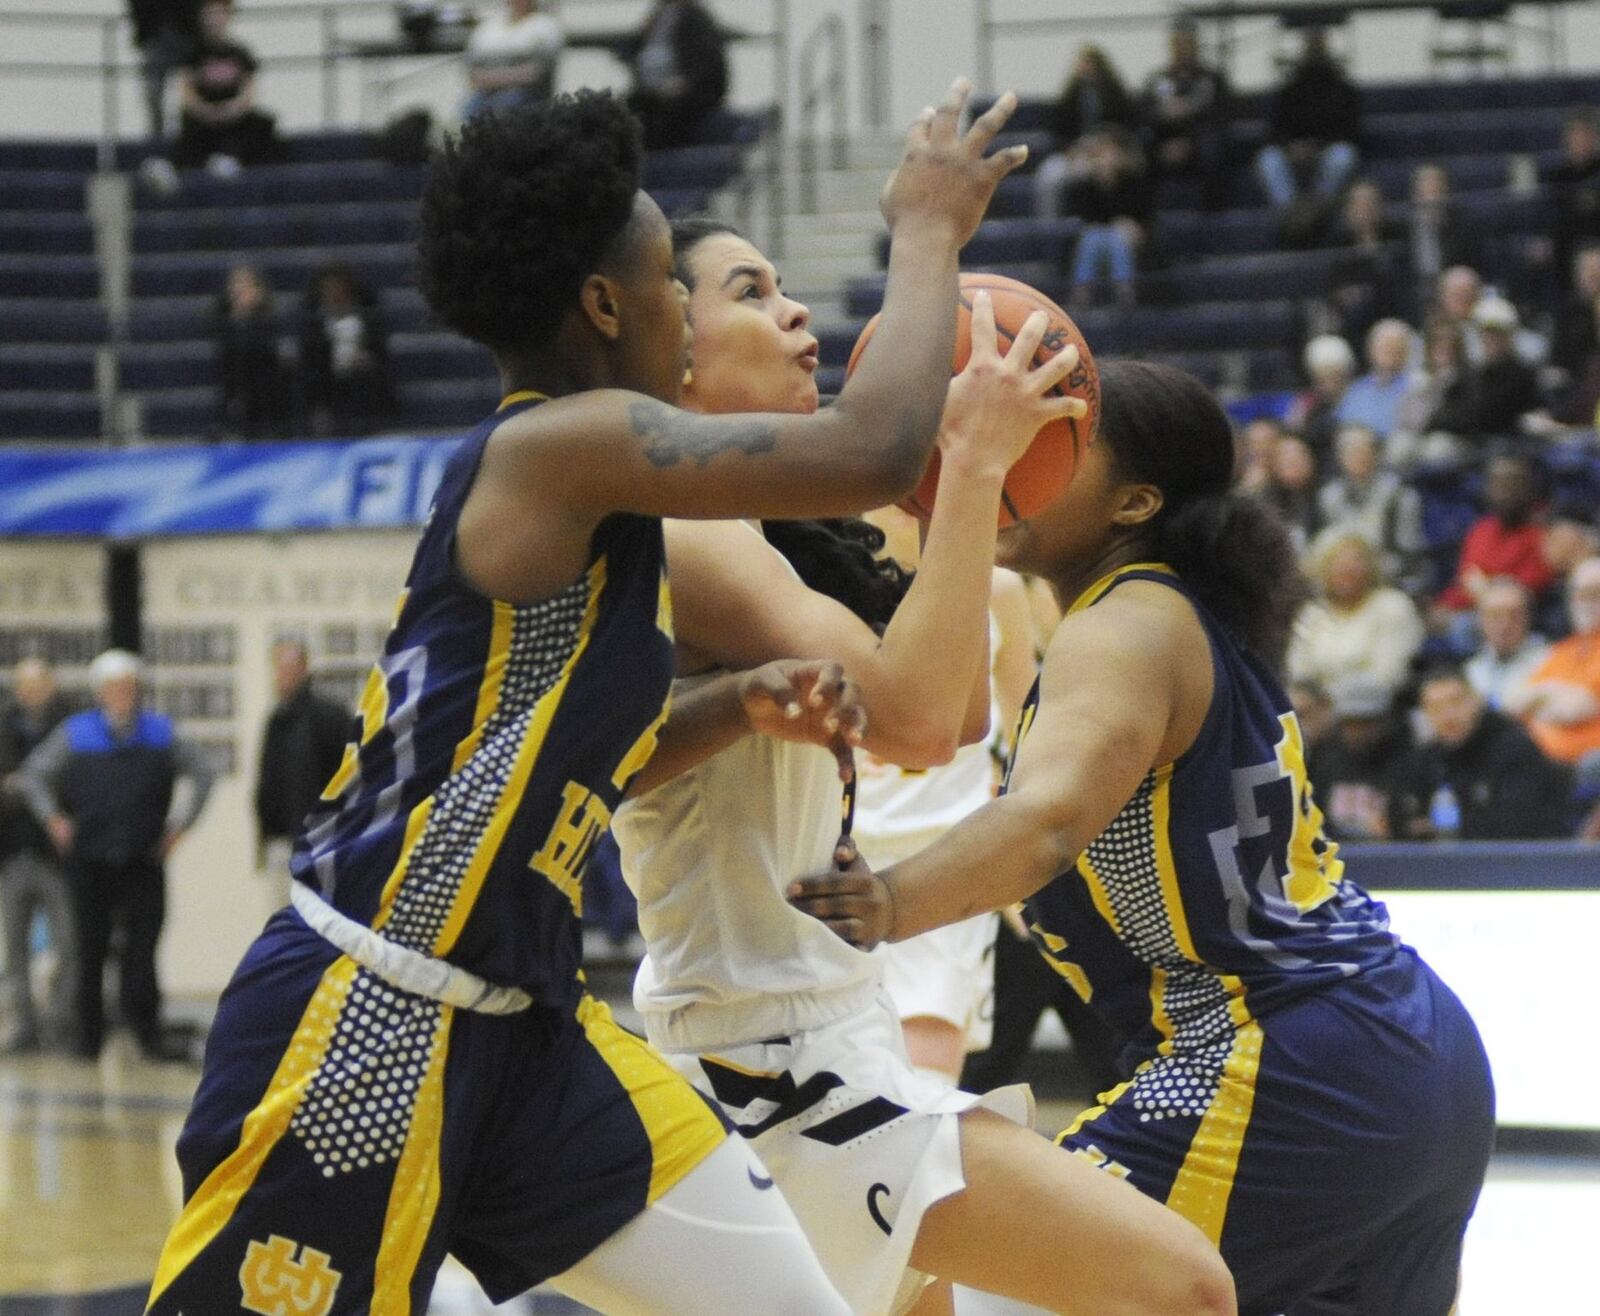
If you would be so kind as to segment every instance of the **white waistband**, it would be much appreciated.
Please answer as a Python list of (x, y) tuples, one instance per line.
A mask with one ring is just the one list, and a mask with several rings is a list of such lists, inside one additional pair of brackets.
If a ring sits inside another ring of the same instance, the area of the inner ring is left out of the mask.
[(471, 1011), (495, 1016), (519, 1013), (533, 1005), (533, 997), (520, 989), (494, 985), (466, 970), (392, 942), (336, 910), (307, 884), (296, 879), (291, 885), (291, 903), (308, 925), (351, 959), (392, 986), (425, 997)]

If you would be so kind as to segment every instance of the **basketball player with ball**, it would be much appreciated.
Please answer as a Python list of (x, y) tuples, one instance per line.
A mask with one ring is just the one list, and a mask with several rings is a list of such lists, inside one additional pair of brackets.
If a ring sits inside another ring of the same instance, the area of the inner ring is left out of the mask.
[[(745, 734), (735, 711), (704, 762), (619, 808), (613, 823), (648, 949), (634, 989), (649, 1041), (726, 1113), (754, 1147), (798, 1217), (829, 1277), (859, 1316), (950, 1311), (948, 1292), (922, 1291), (930, 1275), (1065, 1313), (1231, 1313), (1231, 1281), (1202, 1237), (1180, 1219), (1025, 1128), (1031, 1106), (1024, 1089), (1004, 1090), (986, 1103), (911, 1068), (876, 958), (844, 944), (784, 901), (787, 882), (831, 858), (840, 827), (840, 773), (833, 757), (816, 746)], [(1017, 462), (1045, 442), (1053, 449), (1031, 478), (1062, 486), (1090, 433), (1093, 363), (1065, 317), (1035, 295), (973, 287), (954, 308), (961, 341), (938, 436), (943, 478), (915, 582), (873, 557), (874, 531), (860, 522), (667, 521), (680, 698), (691, 697), (721, 674), (784, 658), (836, 659), (868, 710), (864, 747), (892, 761), (924, 768), (983, 735), (988, 721), (988, 607), (997, 525), (1030, 496), (1016, 481)], [(784, 296), (773, 264), (728, 226), (702, 220), (678, 225), (674, 241), (696, 341), (683, 404), (705, 414), (817, 410), (816, 346), (804, 307)]]
[(1444, 1316), (1454, 1308), (1463, 1237), (1483, 1182), (1494, 1134), (1493, 1087), (1486, 1056), (1468, 1011), (1390, 925), (1385, 908), (1348, 875), (1313, 796), (1301, 730), (1277, 675), (1304, 586), (1286, 530), (1266, 506), (1233, 490), (1234, 436), (1223, 410), (1194, 377), (1169, 367), (1124, 360), (1102, 364), (1098, 436), (1060, 498), (1001, 536), (1001, 562), (1050, 580), (1066, 608), (1021, 719), (1006, 792), (919, 853), (876, 874), (858, 861), (795, 883), (790, 897), (857, 947), (899, 940), (1022, 900), (1039, 951), (1116, 1035), (1124, 1079), (1060, 1134), (1059, 1143), (1193, 1221), (1221, 1248), (1245, 1316)]

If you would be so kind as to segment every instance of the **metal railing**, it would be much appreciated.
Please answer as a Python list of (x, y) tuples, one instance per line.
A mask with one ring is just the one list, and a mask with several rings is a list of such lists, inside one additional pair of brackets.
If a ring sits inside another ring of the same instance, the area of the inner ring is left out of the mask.
[(799, 118), (800, 208), (806, 213), (815, 213), (818, 205), (817, 173), (818, 169), (818, 115), (826, 107), (830, 120), (829, 159), (831, 168), (843, 169), (847, 160), (846, 53), (846, 30), (843, 18), (835, 12), (821, 20), (805, 42), (799, 59)]
[[(1453, 5), (1447, 0), (1333, 0), (1327, 5), (1296, 5), (1292, 0), (1278, 5), (1251, 0), (1198, 3), (1193, 0), (1169, 0), (1164, 8), (1100, 14), (1018, 18), (997, 17), (995, 0), (974, 0), (978, 88), (989, 93), (1000, 90), (996, 83), (996, 46), (1001, 39), (1041, 36), (1067, 37), (1076, 34), (1088, 41), (1102, 37), (1108, 32), (1165, 28), (1177, 17), (1189, 15), (1213, 24), (1213, 39), (1219, 60), (1226, 68), (1241, 45), (1274, 41), (1299, 7), (1304, 11), (1321, 10), (1333, 24), (1372, 14), (1409, 10), (1434, 12), (1439, 23), (1471, 20), (1470, 6)], [(1511, 37), (1528, 36), (1543, 44), (1547, 68), (1553, 72), (1566, 66), (1566, 10), (1588, 0), (1511, 0), (1510, 8), (1543, 10), (1543, 25), (1497, 19)], [(1240, 37), (1234, 25), (1253, 21), (1259, 26), (1250, 37)], [(1419, 57), (1431, 51), (1418, 50)]]
[(887, 126), (889, 117), (891, 9), (889, 0), (861, 0), (860, 10), (862, 89), (862, 117), (868, 127), (880, 131)]

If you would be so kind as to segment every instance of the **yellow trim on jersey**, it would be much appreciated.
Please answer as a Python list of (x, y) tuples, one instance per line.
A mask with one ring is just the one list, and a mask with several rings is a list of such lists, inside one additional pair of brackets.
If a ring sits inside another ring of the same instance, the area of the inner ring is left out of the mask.
[(1134, 563), (1113, 569), (1080, 593), (1067, 610), (1066, 615), (1070, 616), (1096, 603), (1121, 577), (1134, 572), (1150, 572), (1176, 576), (1175, 570), (1167, 564), (1152, 561)]
[(479, 836), (465, 876), (456, 893), (448, 916), (431, 952), (441, 958), (453, 948), (471, 912), (504, 835), (520, 805), (549, 730), (574, 671), (586, 649), (596, 623), (607, 576), (607, 559), (602, 556), (590, 567), (588, 603), (573, 650), (554, 684), (545, 692), (536, 705), (510, 775), (502, 789), (489, 822)]
[(1152, 965), (1150, 989), (1151, 1009), (1151, 1022), (1161, 1037), (1157, 1050), (1159, 1055), (1172, 1055), (1175, 1027), (1165, 1003), (1166, 988), (1168, 980), (1168, 972), (1158, 965)]
[(549, 395), (535, 390), (517, 390), (506, 395), (502, 400), (496, 410), (501, 411), (519, 403), (527, 401), (549, 401)]
[(477, 750), (486, 724), (499, 702), (511, 646), (516, 610), (511, 604), (493, 599), (490, 642), (470, 730), (458, 745), (452, 761), (451, 773), (459, 772)]
[(1171, 782), (1174, 765), (1169, 763), (1153, 770), (1155, 782), (1151, 796), (1152, 826), (1156, 863), (1164, 904), (1177, 948), (1188, 959), (1199, 962), (1187, 921), (1171, 846)]
[(444, 1005), (437, 1023), (427, 1069), (412, 1106), (410, 1125), (394, 1174), (374, 1273), (375, 1285), (369, 1316), (410, 1316), (412, 1282), (437, 1210), (441, 1192), (440, 1153), (444, 1106), (444, 1079), (454, 1007)]
[(1098, 1095), (1096, 1104), (1082, 1111), (1056, 1136), (1055, 1141), (1058, 1145), (1080, 1132), (1083, 1126), (1106, 1113), (1107, 1109), (1116, 1102), (1133, 1087), (1137, 1076), (1137, 1071), (1134, 1078), (1119, 1084), (1107, 1091)]
[[(1194, 1223), (1217, 1246), (1220, 1242), (1242, 1149), (1252, 1113), (1264, 1033), (1250, 1016), (1241, 995), (1233, 994), (1229, 1006), (1236, 1028), (1233, 1044), (1224, 1063), (1220, 1088), (1201, 1121), (1166, 1199), (1166, 1205)], [(1224, 975), (1222, 981), (1232, 994), (1240, 990), (1238, 979)]]
[(622, 1085), (632, 1101), (652, 1148), (652, 1166), (645, 1204), (653, 1204), (705, 1159), (727, 1136), (724, 1126), (690, 1084), (644, 1041), (618, 1027), (606, 1005), (585, 994), (578, 1006), (577, 1018), (591, 1044)]
[(660, 732), (669, 716), (671, 708), (671, 690), (659, 715), (645, 730), (634, 744), (621, 759), (612, 778), (612, 785), (619, 790), (625, 790), (635, 775), (645, 767), (657, 748)]
[(152, 1306), (172, 1283), (225, 1228), (273, 1149), (288, 1131), (294, 1115), (326, 1053), (358, 966), (345, 956), (328, 966), (307, 1006), (261, 1102), (244, 1118), (238, 1146), (215, 1168), (186, 1203), (163, 1248), (148, 1302)]
[(401, 885), (408, 872), (412, 855), (423, 834), (431, 815), (434, 799), (430, 796), (417, 803), (409, 815), (398, 858), (381, 892), (378, 911), (372, 923), (374, 931), (383, 928), (390, 917)]
[(1093, 905), (1104, 921), (1121, 937), (1122, 930), (1109, 896), (1109, 892), (1103, 879), (1086, 850), (1078, 859), (1077, 866), (1085, 879)]

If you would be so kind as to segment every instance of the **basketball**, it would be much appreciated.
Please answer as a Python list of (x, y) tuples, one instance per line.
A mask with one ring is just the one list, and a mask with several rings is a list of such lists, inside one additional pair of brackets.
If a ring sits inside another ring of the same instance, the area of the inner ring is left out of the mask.
[[(1071, 481), (1080, 454), (1090, 438), (1099, 413), (1099, 380), (1093, 355), (1077, 326), (1062, 308), (1037, 290), (1017, 280), (996, 274), (963, 273), (958, 280), (957, 334), (951, 374), (959, 374), (969, 359), (972, 301), (978, 291), (987, 290), (991, 294), (1001, 354), (1005, 353), (1029, 316), (1038, 309), (1046, 312), (1050, 321), (1034, 364), (1041, 364), (1071, 343), (1077, 347), (1081, 361), (1067, 380), (1067, 392), (1084, 400), (1090, 411), (1081, 419), (1056, 420), (1041, 429), (1026, 453), (1010, 468), (1002, 494), (1000, 524), (1009, 525), (1034, 515), (1054, 501)], [(917, 489), (899, 505), (924, 521), (931, 516), (939, 480), (940, 454), (936, 447)], [(846, 374), (852, 373), (876, 330), (880, 317), (875, 316), (864, 328), (852, 350)]]

